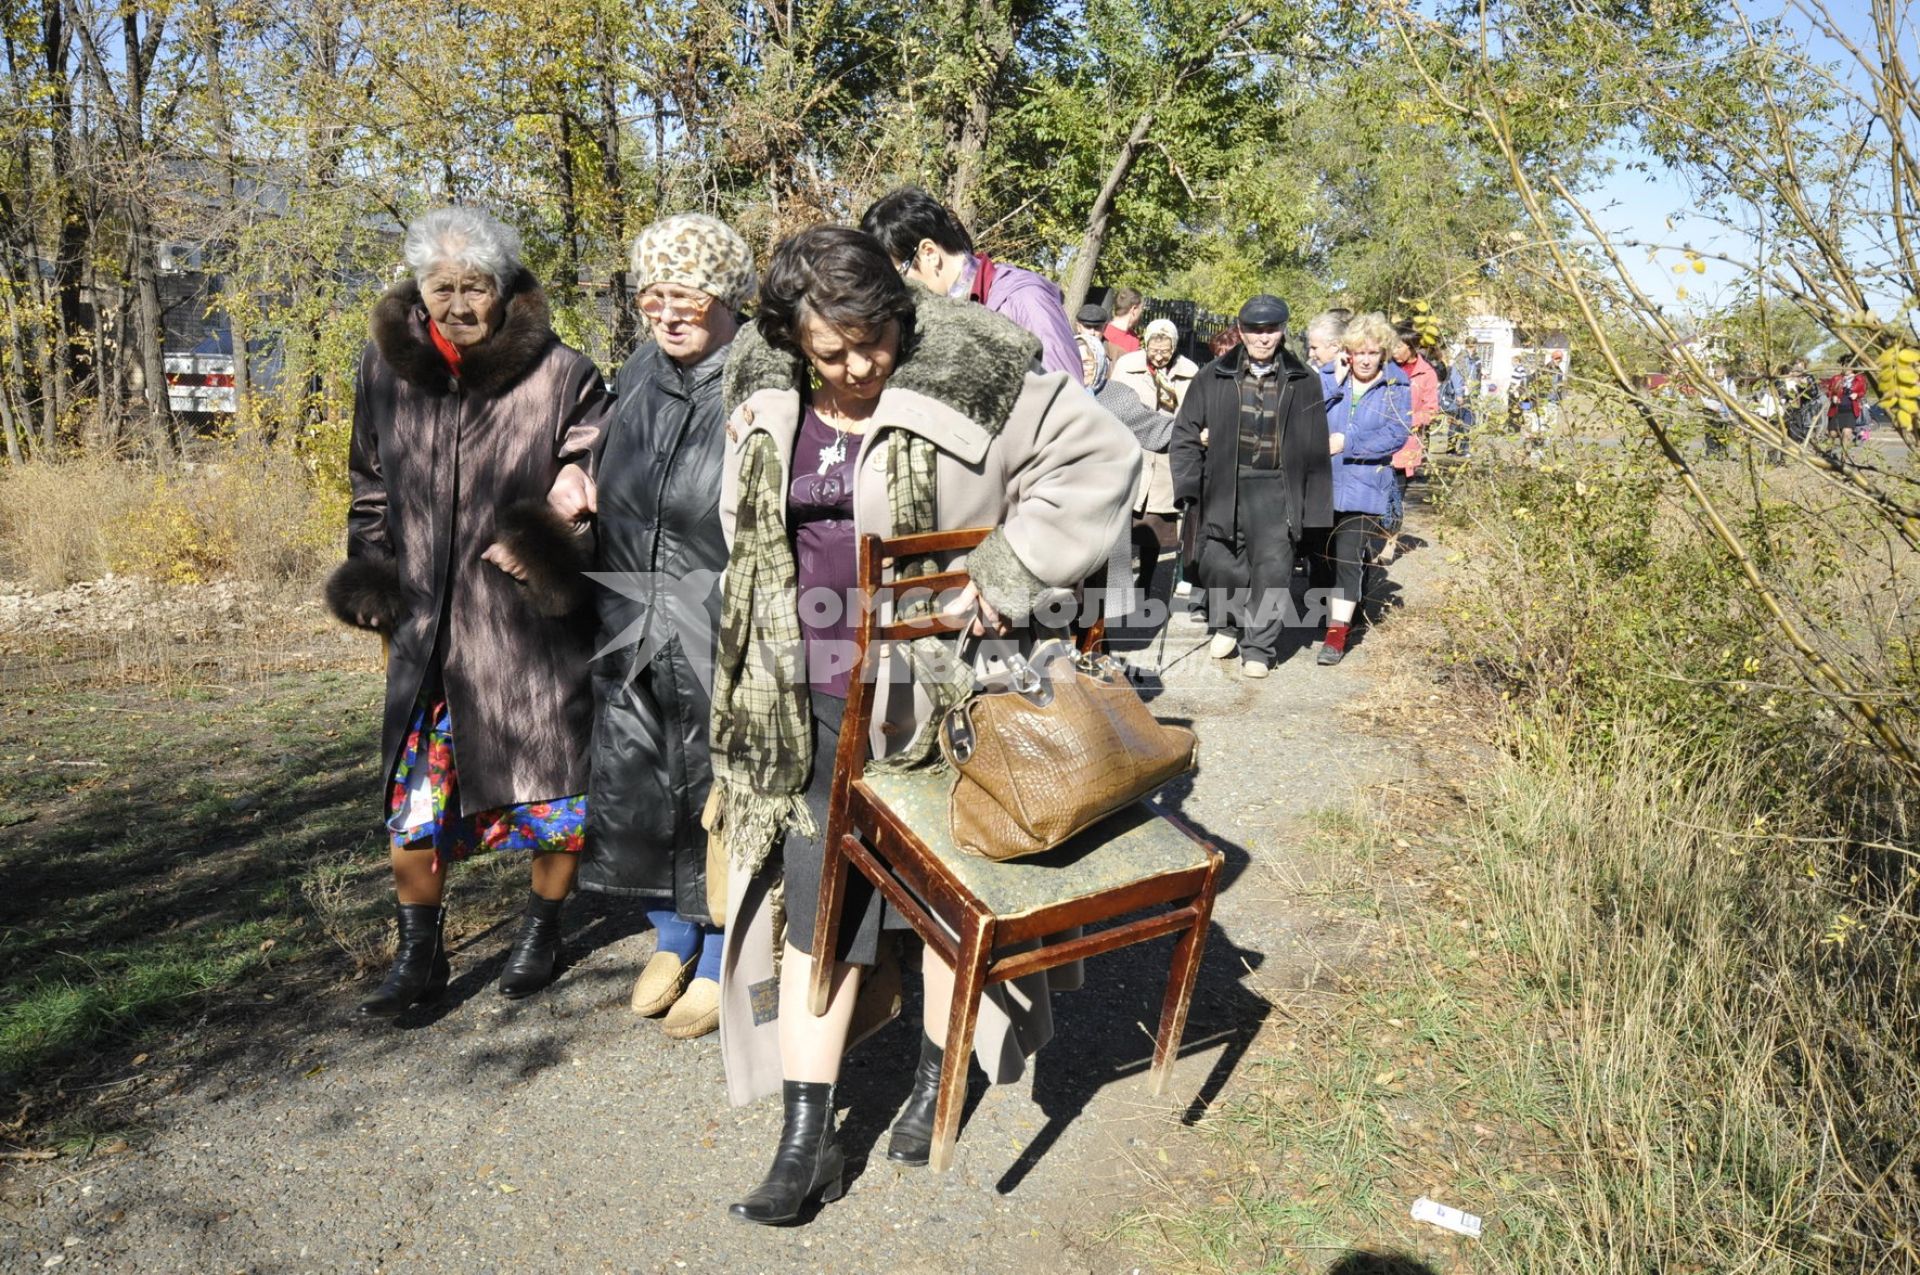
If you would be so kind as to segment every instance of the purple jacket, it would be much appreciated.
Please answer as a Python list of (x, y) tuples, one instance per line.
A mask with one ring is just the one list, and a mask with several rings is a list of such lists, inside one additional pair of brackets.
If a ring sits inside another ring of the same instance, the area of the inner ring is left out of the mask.
[(1066, 372), (1078, 383), (1082, 376), (1082, 361), (1057, 288), (1051, 281), (1036, 273), (995, 260), (989, 293), (985, 300), (986, 308), (1001, 315), (1038, 337), (1042, 345), (1042, 364), (1048, 372)]

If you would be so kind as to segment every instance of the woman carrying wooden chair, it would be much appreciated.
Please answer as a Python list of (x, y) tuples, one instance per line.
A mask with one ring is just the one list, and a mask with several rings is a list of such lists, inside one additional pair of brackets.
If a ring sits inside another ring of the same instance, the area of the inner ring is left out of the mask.
[[(1039, 345), (1031, 335), (988, 311), (907, 285), (878, 243), (853, 229), (817, 226), (780, 244), (766, 273), (757, 322), (738, 337), (725, 379), (731, 417), (721, 509), (731, 546), (723, 599), (712, 730), (715, 783), (708, 819), (730, 874), (721, 1028), (731, 1098), (743, 1104), (781, 1084), (786, 1112), (779, 1145), (766, 1179), (730, 1211), (743, 1222), (792, 1222), (810, 1197), (838, 1198), (845, 1159), (836, 1141), (832, 1093), (854, 1015), (862, 968), (873, 964), (890, 911), (862, 880), (850, 880), (836, 952), (811, 950), (833, 757), (856, 649), (848, 600), (857, 593), (857, 535), (943, 531), (990, 524), (998, 529), (967, 558), (971, 584), (954, 608), (977, 608), (982, 627), (999, 635), (1024, 629), (1042, 598), (1091, 577), (1126, 530), (1142, 453), (1130, 434), (1066, 374), (1032, 372)], [(953, 974), (940, 960), (924, 962), (926, 1033), (912, 1091), (891, 1132), (889, 1158), (923, 1164), (929, 1154)], [(1010, 1081), (1052, 1032), (1042, 974), (1017, 997), (993, 996), (983, 1007), (976, 1052), (993, 1080)], [(875, 756), (896, 761), (933, 746), (929, 724), (946, 688), (904, 672), (898, 653), (880, 663)], [(826, 1013), (812, 1013), (808, 993), (814, 959), (836, 962)], [(774, 992), (774, 922), (783, 911), (787, 927)]]

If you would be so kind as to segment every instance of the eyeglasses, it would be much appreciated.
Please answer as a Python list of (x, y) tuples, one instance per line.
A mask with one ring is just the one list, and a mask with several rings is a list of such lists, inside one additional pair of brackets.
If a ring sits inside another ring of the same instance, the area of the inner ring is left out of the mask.
[(649, 290), (641, 293), (639, 300), (639, 311), (651, 322), (676, 321), (697, 323), (704, 319), (715, 299), (706, 293), (695, 296), (674, 295), (670, 296)]

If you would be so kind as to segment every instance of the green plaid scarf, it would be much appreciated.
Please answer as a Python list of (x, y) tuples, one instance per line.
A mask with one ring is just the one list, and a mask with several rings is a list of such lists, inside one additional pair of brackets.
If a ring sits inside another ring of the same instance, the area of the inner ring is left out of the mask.
[[(717, 807), (709, 831), (722, 837), (732, 869), (757, 874), (788, 830), (810, 838), (821, 833), (803, 798), (814, 762), (814, 733), (798, 609), (797, 566), (783, 521), (782, 463), (774, 437), (761, 430), (748, 440), (741, 462), (736, 532), (725, 580), (713, 691), (711, 734)], [(892, 430), (888, 439), (887, 478), (892, 534), (903, 535), (936, 529), (936, 448), (928, 441), (905, 430)], [(932, 695), (934, 711), (927, 724), (905, 748), (872, 764), (876, 769), (903, 770), (939, 760), (933, 723), (971, 688), (971, 676), (938, 638), (927, 637), (906, 645), (914, 682)], [(911, 576), (938, 568), (932, 559), (900, 564), (898, 575)], [(896, 618), (931, 612), (932, 600), (919, 600)]]
[[(740, 462), (735, 536), (724, 586), (710, 721), (714, 784), (705, 822), (721, 842), (732, 870), (757, 874), (787, 832), (820, 835), (803, 799), (814, 762), (812, 720), (798, 612), (797, 568), (785, 526), (784, 460), (772, 435), (760, 430), (749, 437)], [(1001, 431), (1041, 350), (1037, 338), (982, 307), (933, 295), (916, 286), (913, 354), (900, 360), (889, 383), (934, 398), (959, 412), (992, 436)], [(870, 765), (877, 769), (898, 769), (938, 762), (937, 724), (945, 710), (971, 690), (971, 669), (953, 657), (951, 644), (929, 636), (903, 646), (915, 687), (932, 698), (932, 710), (915, 740)], [(917, 434), (898, 428), (886, 430), (890, 535), (937, 530), (936, 447)], [(751, 325), (735, 339), (724, 383), (729, 415), (759, 389), (800, 392), (806, 369), (794, 352), (773, 348)], [(898, 564), (895, 579), (936, 569), (937, 563), (927, 560)], [(932, 609), (929, 599), (895, 615), (902, 620)]]
[(774, 438), (762, 430), (749, 438), (741, 462), (736, 534), (725, 577), (710, 723), (714, 786), (719, 801), (709, 832), (723, 838), (732, 870), (756, 873), (787, 828), (811, 837), (819, 832), (802, 797), (812, 766), (813, 730), (798, 613), (797, 567), (783, 522), (782, 464)]

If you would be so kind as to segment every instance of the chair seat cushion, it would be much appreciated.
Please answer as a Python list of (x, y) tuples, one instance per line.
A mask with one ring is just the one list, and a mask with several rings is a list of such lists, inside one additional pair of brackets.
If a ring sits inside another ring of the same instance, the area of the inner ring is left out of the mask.
[(953, 843), (948, 821), (948, 797), (953, 778), (951, 772), (870, 773), (856, 784), (870, 799), (888, 808), (929, 847), (958, 883), (998, 917), (1018, 916), (1055, 904), (1102, 894), (1140, 881), (1205, 866), (1210, 851), (1142, 800), (1112, 815), (1057, 848), (1038, 855), (997, 862), (960, 851)]

